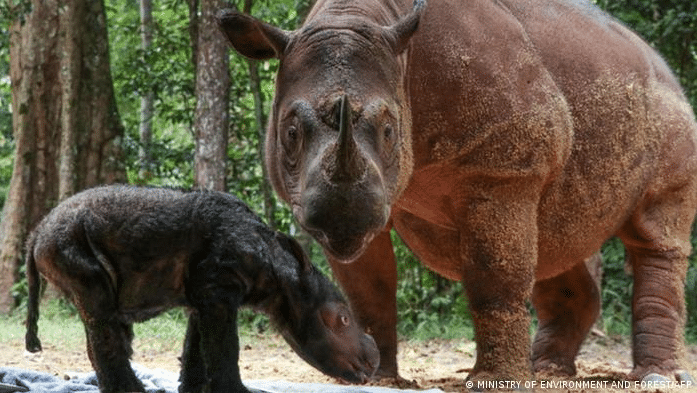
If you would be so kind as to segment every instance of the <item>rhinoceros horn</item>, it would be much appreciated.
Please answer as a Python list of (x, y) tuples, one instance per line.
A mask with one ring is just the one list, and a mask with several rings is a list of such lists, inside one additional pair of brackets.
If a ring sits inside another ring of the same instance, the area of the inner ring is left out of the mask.
[(343, 183), (355, 181), (362, 175), (365, 168), (365, 159), (361, 156), (360, 151), (353, 136), (352, 115), (351, 108), (346, 95), (342, 95), (339, 104), (339, 134), (337, 142), (336, 157), (334, 168), (331, 178), (332, 182), (343, 182)]

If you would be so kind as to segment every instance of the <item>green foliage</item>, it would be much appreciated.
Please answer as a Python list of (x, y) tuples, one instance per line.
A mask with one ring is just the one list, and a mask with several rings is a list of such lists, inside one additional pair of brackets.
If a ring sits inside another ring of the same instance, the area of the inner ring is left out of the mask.
[[(4, 0), (0, 2), (0, 27), (4, 33), (7, 26), (15, 20), (19, 20), (21, 24), (24, 23), (27, 14), (31, 11), (32, 7), (31, 0), (14, 0), (12, 1)], [(3, 42), (8, 37), (2, 37)], [(0, 48), (4, 48), (1, 44)], [(4, 46), (6, 49), (8, 46)]]
[(398, 333), (403, 336), (421, 339), (435, 338), (473, 337), (473, 329), (466, 300), (461, 283), (447, 280), (424, 267), (408, 249), (393, 230), (392, 236), (395, 247), (395, 256), (397, 260), (398, 272), (397, 304), (398, 310)]
[(249, 308), (240, 308), (238, 314), (238, 324), (240, 333), (244, 332), (255, 333), (265, 333), (271, 331), (272, 328), (270, 318), (265, 314), (261, 313)]
[(602, 249), (603, 263), (603, 276), (601, 292), (602, 302), (602, 316), (604, 325), (609, 333), (614, 334), (628, 335), (631, 331), (631, 308), (632, 280), (630, 276), (625, 273), (625, 250), (621, 240), (614, 238), (606, 242)]
[[(112, 74), (117, 102), (122, 122), (125, 128), (124, 146), (128, 179), (131, 183), (189, 188), (193, 183), (193, 161), (194, 143), (192, 133), (193, 116), (195, 107), (194, 82), (194, 67), (191, 61), (191, 46), (189, 34), (188, 6), (186, 2), (178, 0), (158, 0), (153, 2), (153, 43), (148, 51), (142, 49), (140, 37), (140, 19), (138, 2), (115, 0), (106, 4), (110, 44)], [(154, 92), (155, 113), (153, 117), (153, 134), (151, 153), (157, 163), (145, 178), (141, 178), (137, 152), (141, 146), (139, 134), (140, 112), (140, 98), (150, 91)]]
[(28, 283), (26, 277), (26, 265), (22, 263), (19, 268), (18, 274), (18, 278), (11, 288), (11, 295), (15, 302), (15, 308), (25, 308), (28, 300)]
[[(243, 199), (256, 212), (263, 212), (264, 201), (262, 167), (262, 160), (259, 154), (260, 147), (264, 142), (262, 136), (266, 129), (260, 129), (255, 114), (255, 104), (250, 83), (250, 64), (245, 58), (231, 51), (230, 58), (231, 86), (230, 115), (230, 130), (231, 142), (228, 148), (228, 190)], [(288, 1), (255, 1), (252, 10), (252, 14), (268, 22), (288, 30), (294, 29), (301, 21), (297, 10), (307, 8), (307, 0), (290, 0)], [(274, 80), (278, 64), (277, 59), (254, 64), (257, 68), (259, 73), (264, 115), (269, 115), (274, 92)], [(275, 206), (275, 225), (284, 232), (294, 231), (295, 227), (290, 209), (273, 195)], [(237, 2), (237, 8), (242, 9), (242, 2)]]
[[(12, 175), (14, 159), (13, 161), (14, 144), (11, 135), (7, 135), (3, 132), (0, 136), (0, 209), (2, 209), (8, 194), (10, 182)], [(2, 97), (0, 97), (0, 104), (2, 104)], [(0, 118), (2, 115), (0, 112)], [(0, 219), (2, 219), (1, 215)]]
[[(9, 53), (9, 31), (8, 27), (9, 21), (4, 17), (0, 17), (0, 210), (4, 204), (9, 187), (13, 165), (13, 154), (14, 150), (12, 124), (12, 111), (11, 104), (12, 100), (11, 83), (9, 73), (10, 64)], [(5, 16), (4, 11), (0, 11)]]

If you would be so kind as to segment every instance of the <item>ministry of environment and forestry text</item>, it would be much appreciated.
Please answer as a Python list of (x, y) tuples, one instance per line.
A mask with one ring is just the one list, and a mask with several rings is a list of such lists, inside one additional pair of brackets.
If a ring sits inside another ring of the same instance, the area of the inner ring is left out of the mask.
[(528, 389), (532, 388), (547, 389), (606, 389), (610, 388), (621, 389), (667, 389), (671, 388), (684, 389), (695, 388), (693, 381), (615, 381), (587, 380), (551, 381), (541, 380), (543, 381), (476, 381), (476, 383), (468, 382), (468, 388), (476, 387), (478, 389), (513, 389), (517, 390), (524, 387)]

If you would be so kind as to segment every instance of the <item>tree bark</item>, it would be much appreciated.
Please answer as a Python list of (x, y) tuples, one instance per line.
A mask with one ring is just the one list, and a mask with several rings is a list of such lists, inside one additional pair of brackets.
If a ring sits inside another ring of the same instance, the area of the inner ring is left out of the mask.
[(15, 161), (0, 231), (0, 312), (7, 312), (15, 303), (10, 291), (18, 275), (22, 246), (27, 233), (47, 211), (61, 200), (81, 189), (98, 184), (125, 180), (120, 140), (123, 131), (116, 109), (109, 66), (108, 43), (103, 1), (73, 0), (33, 0), (31, 11), (25, 15), (19, 15), (11, 26), (10, 43), (10, 71), (13, 94), (13, 130), (15, 141)]
[(196, 61), (196, 93), (197, 101), (195, 119), (196, 150), (195, 155), (195, 186), (200, 189), (219, 190), (224, 191), (226, 187), (225, 180), (226, 167), (227, 133), (229, 121), (228, 104), (230, 85), (228, 70), (228, 50), (226, 41), (218, 29), (215, 17), (217, 11), (224, 7), (225, 3), (220, 0), (200, 0), (201, 12), (198, 21), (198, 39)]

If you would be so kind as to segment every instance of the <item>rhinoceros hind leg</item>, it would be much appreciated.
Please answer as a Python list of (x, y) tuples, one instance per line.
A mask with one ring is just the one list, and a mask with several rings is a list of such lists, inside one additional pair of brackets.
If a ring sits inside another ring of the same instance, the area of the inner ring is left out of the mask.
[(630, 379), (639, 380), (659, 375), (669, 378), (679, 369), (684, 358), (684, 343), (683, 330), (685, 322), (684, 284), (686, 265), (676, 253), (659, 255), (643, 251), (640, 255), (635, 251), (628, 250), (629, 260), (633, 270), (634, 280), (634, 289), (632, 305), (632, 331), (634, 368), (630, 375)]
[(691, 251), (690, 237), (695, 211), (695, 186), (690, 182), (685, 187), (670, 189), (663, 194), (653, 194), (651, 199), (644, 202), (620, 233), (620, 237), (624, 243), (627, 250), (627, 261), (633, 272), (632, 327), (633, 355), (634, 367), (629, 377), (635, 380), (642, 380), (652, 374), (657, 374), (672, 379), (678, 370), (683, 369), (685, 360), (684, 329), (686, 316), (684, 287), (687, 269), (687, 258)]
[(532, 301), (538, 315), (539, 325), (532, 348), (533, 371), (559, 375), (574, 375), (576, 371), (574, 361), (579, 349), (587, 334), (599, 314), (600, 306), (600, 299), (598, 287), (587, 269), (585, 264), (581, 262), (571, 269), (558, 276), (545, 280), (537, 282), (533, 289)]

